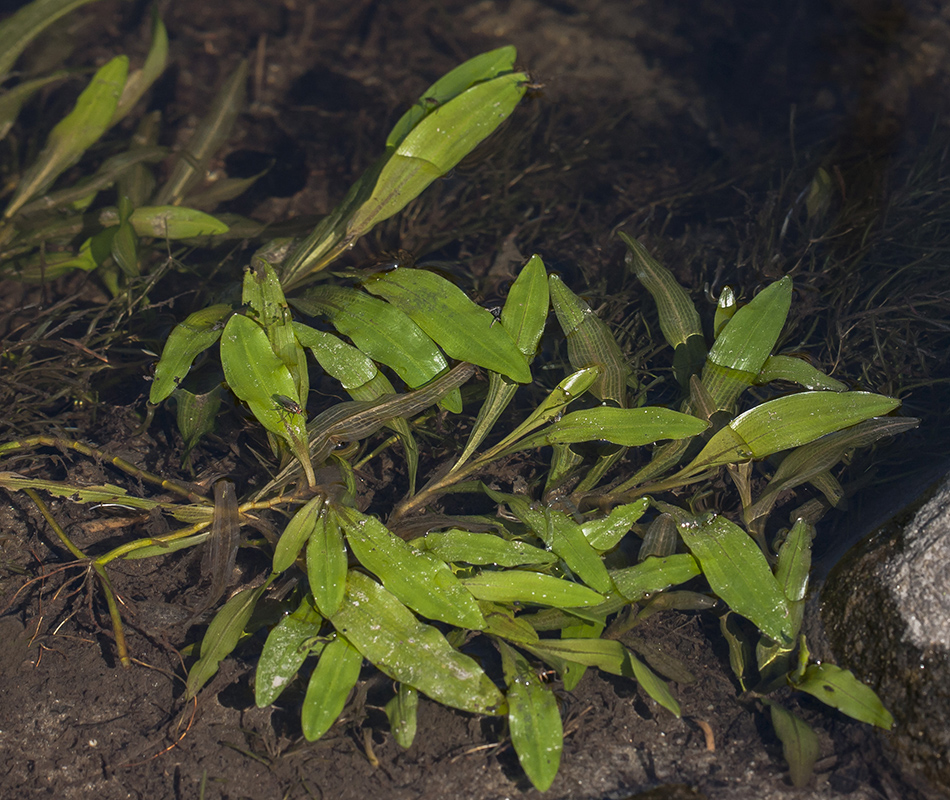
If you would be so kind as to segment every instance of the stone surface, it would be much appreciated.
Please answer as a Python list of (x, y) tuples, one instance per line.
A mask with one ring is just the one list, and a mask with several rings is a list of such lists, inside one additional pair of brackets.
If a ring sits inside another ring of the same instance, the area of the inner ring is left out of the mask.
[(933, 494), (914, 515), (900, 515), (848, 553), (832, 571), (821, 591), (821, 618), (831, 657), (874, 688), (895, 718), (894, 730), (886, 736), (897, 765), (929, 797), (950, 797), (950, 654), (950, 476), (946, 476)]

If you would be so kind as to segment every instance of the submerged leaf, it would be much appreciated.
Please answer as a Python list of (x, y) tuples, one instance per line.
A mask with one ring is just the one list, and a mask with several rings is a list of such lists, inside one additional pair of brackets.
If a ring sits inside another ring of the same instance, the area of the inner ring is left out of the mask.
[(439, 631), (420, 622), (413, 613), (382, 587), (366, 575), (351, 570), (348, 577), (346, 596), (341, 608), (331, 619), (335, 627), (376, 667), (395, 680), (413, 687), (440, 703), (474, 713), (496, 715), (504, 706), (504, 697), (474, 660), (452, 648)]

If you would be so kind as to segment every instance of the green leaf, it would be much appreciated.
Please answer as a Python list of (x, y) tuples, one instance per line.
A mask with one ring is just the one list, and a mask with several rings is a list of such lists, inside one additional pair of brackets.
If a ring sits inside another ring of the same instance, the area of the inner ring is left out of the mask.
[(787, 276), (767, 287), (745, 306), (739, 309), (723, 328), (709, 353), (702, 377), (702, 382), (717, 409), (732, 410), (739, 395), (755, 382), (777, 341), (786, 320), (791, 301), (792, 281)]
[(825, 435), (851, 426), (870, 418), (889, 413), (900, 405), (900, 400), (865, 392), (802, 392), (763, 403), (738, 416), (711, 438), (693, 462), (684, 470), (684, 474), (694, 474), (714, 466), (764, 458), (777, 452), (806, 444)]
[(210, 624), (201, 643), (200, 656), (189, 672), (186, 687), (186, 699), (192, 699), (207, 681), (217, 672), (220, 662), (234, 650), (249, 620), (258, 600), (271, 583), (269, 579), (260, 586), (242, 590), (232, 597), (218, 612)]
[(797, 383), (807, 389), (812, 390), (823, 390), (841, 392), (847, 389), (846, 385), (834, 379), (817, 369), (804, 359), (790, 356), (772, 355), (765, 362), (755, 380), (755, 384), (766, 384), (772, 381), (779, 380)]
[(389, 677), (417, 689), (442, 704), (474, 713), (496, 715), (503, 708), (504, 698), (492, 682), (473, 659), (455, 650), (435, 628), (422, 623), (390, 593), (366, 575), (352, 571), (348, 575), (346, 596), (340, 609), (332, 618), (332, 623), (368, 660)]
[(617, 506), (611, 510), (607, 517), (601, 519), (584, 522), (581, 526), (584, 535), (593, 548), (601, 552), (605, 552), (615, 548), (637, 520), (642, 516), (649, 506), (649, 498), (642, 498), (634, 502)]
[(341, 529), (335, 515), (324, 513), (319, 517), (318, 522), (307, 544), (307, 574), (311, 591), (318, 609), (328, 618), (338, 611), (343, 601), (348, 563), (348, 559)]
[(9, 219), (30, 199), (43, 192), (67, 169), (79, 160), (83, 153), (103, 135), (108, 128), (128, 72), (128, 59), (123, 55), (114, 58), (98, 70), (87, 87), (80, 95), (72, 111), (56, 125), (50, 133), (45, 146), (31, 166), (21, 177), (14, 195), (4, 213), (4, 218)]
[(477, 55), (458, 66), (442, 77), (421, 94), (417, 101), (399, 120), (387, 136), (386, 148), (396, 148), (416, 125), (436, 108), (446, 103), (476, 83), (492, 79), (504, 73), (513, 72), (516, 50), (513, 46), (506, 46)]
[(639, 661), (633, 654), (628, 651), (627, 658), (634, 677), (647, 694), (660, 705), (668, 710), (678, 718), (681, 718), (681, 710), (678, 702), (670, 691), (667, 683), (660, 678), (645, 664)]
[[(412, 388), (418, 388), (442, 373), (449, 367), (446, 358), (428, 335), (400, 309), (360, 291), (346, 287), (320, 286), (309, 289), (301, 296), (292, 298), (291, 302), (296, 308), (309, 315), (324, 315), (341, 334), (349, 337), (360, 351), (374, 360), (392, 368), (403, 381)], [(446, 408), (454, 413), (461, 412), (461, 397), (456, 392), (443, 402)]]
[(166, 342), (160, 359), (156, 367), (149, 398), (150, 403), (160, 403), (170, 395), (189, 371), (194, 360), (198, 355), (217, 341), (221, 336), (223, 328), (222, 321), (231, 310), (229, 305), (217, 304), (193, 313), (175, 327)]
[(407, 749), (412, 745), (417, 729), (418, 691), (410, 686), (400, 683), (397, 687), (396, 695), (387, 703), (384, 710), (388, 717), (393, 738), (400, 747)]
[(815, 535), (815, 529), (813, 525), (799, 518), (787, 535), (779, 551), (775, 575), (777, 581), (789, 601), (796, 602), (804, 599), (811, 566), (811, 545)]
[(126, 81), (115, 112), (110, 122), (110, 126), (114, 125), (126, 116), (132, 109), (138, 101), (163, 72), (167, 62), (168, 50), (168, 38), (167, 31), (158, 13), (157, 8), (153, 7), (152, 42), (150, 49), (142, 68), (131, 72)]
[(500, 603), (526, 603), (564, 608), (594, 606), (604, 601), (604, 597), (586, 586), (539, 573), (520, 570), (510, 570), (502, 572), (487, 571), (460, 581), (477, 599)]
[(314, 607), (310, 597), (304, 599), (295, 611), (282, 619), (270, 632), (264, 644), (258, 663), (254, 680), (256, 707), (262, 708), (273, 703), (289, 684), (310, 652), (310, 643), (318, 635), (323, 619)]
[(376, 224), (394, 215), (419, 194), (434, 180), (449, 172), (466, 155), (504, 121), (523, 97), (528, 80), (524, 73), (508, 73), (474, 85), (433, 110), (414, 126), (402, 139), (380, 172), (370, 197), (354, 213), (346, 226), (347, 238), (352, 241), (366, 233)]
[(531, 644), (537, 643), (539, 639), (537, 632), (531, 624), (523, 618), (516, 617), (512, 609), (498, 604), (482, 601), (480, 606), (487, 623), (485, 632), (493, 636), (513, 642)]
[(506, 540), (496, 535), (487, 533), (476, 533), (460, 530), (450, 530), (443, 532), (431, 532), (411, 542), (411, 546), (449, 563), (464, 563), (476, 565), (493, 565), (505, 567), (512, 567), (524, 565), (544, 565), (556, 563), (557, 558), (554, 554), (521, 541)]
[(524, 649), (543, 658), (550, 656), (591, 667), (616, 675), (633, 677), (628, 651), (618, 640), (606, 639), (574, 638), (576, 639), (546, 639), (535, 645), (522, 645)]
[(210, 236), (222, 234), (229, 230), (229, 226), (209, 214), (189, 208), (165, 205), (166, 206), (150, 206), (137, 208), (131, 215), (130, 221), (136, 233), (141, 236), (173, 240)]
[[(530, 363), (536, 352), (548, 313), (549, 295), (546, 272), (541, 258), (534, 254), (519, 274), (511, 288), (501, 313), (501, 324)], [(506, 380), (498, 372), (490, 372), (488, 390), (465, 448), (456, 465), (464, 464), (491, 430), (514, 396), (517, 386)]]
[(673, 585), (684, 583), (700, 573), (700, 568), (695, 558), (689, 554), (676, 554), (661, 558), (651, 557), (632, 567), (611, 571), (611, 577), (617, 589), (623, 597), (633, 602), (638, 602), (647, 595), (663, 591)]
[(467, 361), (502, 374), (520, 383), (529, 383), (532, 378), (526, 359), (504, 327), (496, 324), (494, 316), (487, 310), (475, 304), (457, 287), (437, 274), (423, 270), (397, 268), (371, 277), (364, 282), (364, 287), (373, 294), (380, 296), (403, 311), (452, 358)]
[(714, 338), (719, 336), (727, 322), (733, 317), (738, 309), (737, 299), (733, 290), (729, 286), (725, 286), (721, 291), (714, 318), (714, 323), (713, 328)]
[(812, 776), (814, 764), (820, 752), (818, 737), (809, 725), (796, 715), (788, 711), (776, 703), (762, 697), (762, 701), (770, 708), (772, 725), (782, 744), (783, 754), (788, 765), (793, 785), (798, 788), (804, 787)]
[(226, 381), (236, 396), (247, 403), (255, 417), (266, 428), (296, 448), (307, 441), (307, 433), (303, 416), (284, 407), (277, 398), (284, 397), (299, 405), (296, 386), (289, 370), (274, 352), (266, 334), (260, 325), (244, 315), (236, 314), (227, 321), (221, 341), (221, 359)]
[(340, 523), (352, 551), (364, 567), (378, 576), (385, 588), (401, 601), (422, 615), (464, 628), (479, 629), (485, 627), (485, 621), (472, 595), (463, 587), (444, 563), (411, 547), (390, 531), (377, 519), (344, 506), (334, 506), (333, 513)]
[(277, 574), (284, 572), (294, 563), (301, 550), (318, 528), (324, 515), (324, 497), (319, 495), (308, 502), (295, 513), (281, 534), (274, 551), (272, 571)]
[(569, 413), (550, 426), (520, 441), (517, 446), (518, 450), (558, 443), (574, 443), (588, 441), (604, 440), (625, 446), (640, 446), (664, 439), (680, 439), (692, 437), (706, 430), (710, 423), (692, 416), (661, 407), (645, 407), (629, 409), (603, 406)]
[(358, 680), (362, 662), (362, 654), (344, 638), (337, 636), (326, 645), (311, 676), (304, 700), (301, 715), (302, 730), (308, 741), (315, 741), (327, 732), (342, 712), (348, 697)]
[(220, 408), (222, 397), (221, 381), (217, 381), (207, 392), (195, 392), (183, 387), (177, 388), (172, 394), (176, 404), (176, 422), (185, 444), (184, 459), (188, 455), (201, 438), (214, 430), (216, 416)]
[(563, 729), (557, 701), (552, 691), (545, 687), (535, 671), (523, 656), (503, 642), (499, 642), (505, 667), (505, 675), (507, 687), (509, 733), (521, 766), (536, 789), (543, 792), (550, 788), (557, 774), (563, 747)]
[(632, 270), (651, 295), (658, 309), (661, 332), (666, 340), (674, 349), (674, 372), (681, 386), (688, 386), (690, 376), (700, 370), (706, 358), (706, 347), (699, 316), (688, 295), (676, 281), (672, 274), (655, 260), (639, 241), (622, 232), (618, 234), (629, 249), (625, 261), (628, 269)]
[(544, 424), (558, 419), (567, 405), (585, 393), (596, 379), (598, 372), (596, 366), (575, 372), (561, 380), (558, 384), (520, 425), (489, 451), (497, 456), (527, 434)]
[(17, 118), (23, 105), (41, 89), (50, 84), (61, 81), (70, 74), (63, 70), (51, 74), (23, 82), (12, 88), (4, 90), (0, 97), (0, 140), (4, 139), (11, 129)]
[(522, 507), (517, 509), (511, 504), (512, 511), (524, 521), (545, 544), (549, 548), (562, 559), (569, 569), (594, 590), (605, 595), (614, 589), (613, 584), (600, 556), (589, 543), (579, 525), (562, 512), (545, 507), (540, 512), (529, 510), (527, 502), (516, 504)]
[(159, 189), (154, 198), (156, 205), (179, 205), (188, 191), (205, 178), (210, 160), (225, 143), (238, 116), (244, 108), (248, 67), (247, 60), (242, 60), (220, 89), (205, 116), (198, 125), (180, 153), (165, 184)]
[(802, 679), (793, 683), (793, 687), (815, 697), (822, 702), (841, 711), (852, 718), (889, 730), (893, 727), (893, 718), (883, 705), (875, 692), (869, 687), (857, 680), (851, 672), (831, 664), (826, 663), (821, 665), (812, 664), (806, 668)]
[(791, 622), (789, 605), (763, 554), (746, 532), (722, 516), (710, 515), (705, 517), (678, 523), (680, 536), (698, 562), (713, 591), (734, 611), (750, 620), (766, 635), (779, 643), (788, 639)]
[(42, 31), (66, 14), (90, 2), (90, 0), (32, 0), (0, 24), (0, 81), (4, 80), (21, 53)]
[(567, 341), (569, 362), (575, 370), (596, 366), (599, 371), (597, 379), (591, 387), (590, 392), (601, 401), (612, 401), (622, 408), (626, 407), (627, 381), (632, 371), (618, 344), (606, 325), (590, 308), (587, 303), (572, 292), (556, 274), (548, 278), (552, 304)]
[(293, 322), (294, 333), (302, 346), (310, 349), (317, 361), (327, 374), (340, 381), (345, 390), (361, 386), (372, 380), (378, 373), (378, 369), (371, 359), (358, 349), (327, 332), (318, 330), (298, 322)]

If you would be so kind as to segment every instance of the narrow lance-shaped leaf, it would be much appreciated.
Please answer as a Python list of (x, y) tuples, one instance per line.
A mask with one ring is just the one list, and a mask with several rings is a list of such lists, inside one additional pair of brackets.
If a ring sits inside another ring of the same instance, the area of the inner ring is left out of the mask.
[(195, 358), (220, 338), (224, 325), (220, 323), (231, 310), (229, 305), (217, 304), (193, 313), (175, 327), (166, 342), (160, 359), (156, 367), (149, 398), (150, 403), (159, 403), (168, 397), (187, 374)]
[(0, 24), (0, 81), (4, 80), (19, 56), (32, 41), (43, 31), (64, 15), (86, 4), (92, 0), (34, 0), (22, 7)]
[(152, 41), (150, 49), (142, 68), (132, 71), (126, 81), (115, 112), (110, 122), (110, 126), (115, 125), (129, 113), (138, 101), (163, 72), (167, 62), (168, 50), (168, 38), (167, 31), (158, 13), (158, 9), (153, 7)]
[(325, 506), (308, 541), (306, 554), (308, 582), (317, 607), (328, 618), (339, 610), (344, 596), (348, 562), (348, 557), (341, 529), (337, 517)]
[(706, 358), (706, 347), (699, 316), (689, 297), (670, 272), (655, 260), (639, 241), (622, 232), (618, 234), (630, 250), (624, 259), (628, 269), (632, 270), (651, 295), (658, 309), (661, 330), (665, 339), (674, 349), (674, 372), (681, 386), (687, 386), (690, 376), (700, 370)]
[[(408, 316), (398, 308), (363, 292), (348, 287), (318, 286), (307, 290), (302, 296), (291, 298), (291, 303), (302, 312), (313, 316), (324, 315), (340, 333), (348, 337), (359, 350), (373, 360), (390, 367), (410, 388), (418, 388), (448, 369), (448, 362), (433, 340)], [(441, 402), (452, 413), (459, 413), (462, 407), (460, 394), (452, 393)]]
[(709, 515), (708, 517), (682, 521), (679, 525), (680, 536), (698, 562), (713, 591), (734, 611), (750, 620), (766, 635), (780, 643), (789, 637), (790, 617), (788, 603), (762, 552), (745, 531), (721, 516)]
[(341, 608), (332, 618), (332, 623), (368, 660), (389, 677), (413, 687), (440, 703), (472, 713), (497, 714), (503, 709), (504, 699), (492, 681), (473, 659), (453, 649), (438, 630), (419, 621), (414, 614), (381, 586), (364, 574), (352, 571), (348, 575), (346, 596)]
[(505, 46), (478, 55), (459, 65), (438, 80), (422, 93), (414, 105), (406, 111), (389, 133), (386, 143), (387, 148), (396, 148), (411, 130), (427, 115), (476, 83), (492, 79), (502, 74), (513, 71), (517, 50), (512, 46)]
[(531, 382), (531, 374), (524, 354), (520, 351), (504, 326), (496, 325), (494, 316), (486, 309), (475, 304), (457, 287), (439, 275), (423, 270), (399, 268), (388, 272), (376, 274), (363, 283), (365, 288), (401, 309), (452, 358), (467, 361), (505, 375), (521, 384)]
[(857, 680), (851, 672), (831, 664), (812, 664), (805, 669), (802, 679), (793, 683), (793, 687), (812, 695), (824, 703), (839, 710), (855, 719), (889, 730), (893, 725), (893, 718), (871, 688)]
[(567, 341), (568, 355), (571, 365), (575, 370), (596, 366), (599, 371), (597, 379), (591, 387), (590, 392), (601, 401), (610, 401), (622, 408), (626, 407), (627, 380), (632, 371), (614, 337), (605, 324), (582, 299), (573, 293), (557, 275), (550, 275), (549, 282), (552, 304)]
[(124, 56), (118, 56), (107, 63), (96, 72), (86, 89), (80, 95), (72, 111), (56, 125), (50, 133), (45, 146), (32, 165), (21, 177), (14, 195), (4, 213), (4, 218), (9, 219), (29, 200), (47, 189), (60, 174), (79, 160), (83, 153), (105, 133), (112, 118), (128, 72), (128, 59)]
[(158, 205), (178, 205), (193, 186), (204, 178), (211, 158), (226, 141), (236, 120), (244, 105), (248, 70), (248, 61), (242, 60), (217, 93), (207, 113), (196, 128), (180, 154), (166, 182), (155, 195), (154, 202)]
[(845, 428), (871, 418), (889, 413), (900, 405), (899, 400), (865, 392), (801, 392), (761, 404), (740, 415), (713, 436), (691, 464), (681, 474), (693, 474), (715, 466), (763, 458), (781, 451), (806, 444), (825, 435)]
[(324, 511), (324, 497), (319, 495), (309, 501), (296, 512), (282, 532), (275, 548), (272, 569), (274, 573), (279, 574), (287, 570), (294, 562), (301, 551), (317, 528)]
[(262, 708), (274, 702), (294, 677), (311, 650), (309, 644), (319, 632), (323, 619), (314, 607), (311, 598), (306, 597), (294, 612), (284, 617), (270, 632), (264, 644), (257, 666), (254, 683), (256, 706)]
[(718, 409), (732, 410), (739, 395), (755, 382), (777, 341), (786, 320), (791, 301), (792, 281), (787, 276), (763, 289), (750, 303), (738, 310), (723, 328), (708, 355), (701, 381)]
[(806, 785), (812, 775), (814, 764), (820, 752), (818, 737), (809, 725), (796, 715), (783, 708), (775, 702), (763, 698), (762, 702), (770, 708), (772, 725), (782, 744), (784, 757), (789, 767), (790, 775), (793, 785), (800, 788)]
[(499, 603), (526, 603), (565, 608), (571, 608), (597, 605), (604, 601), (604, 596), (585, 586), (540, 573), (521, 570), (509, 570), (502, 572), (492, 572), (486, 571), (472, 577), (462, 579), (461, 583), (478, 599)]
[(205, 683), (217, 672), (220, 663), (236, 646), (249, 620), (258, 600), (270, 584), (272, 579), (268, 579), (265, 583), (258, 587), (245, 589), (232, 597), (216, 615), (209, 626), (201, 643), (199, 660), (194, 664), (189, 672), (186, 687), (186, 695), (189, 699), (194, 697)]
[(507, 687), (509, 729), (512, 742), (522, 767), (536, 789), (543, 792), (550, 788), (558, 771), (563, 744), (563, 729), (557, 701), (552, 691), (548, 690), (523, 656), (500, 640), (498, 644), (502, 654), (502, 661)]
[(381, 171), (371, 195), (353, 215), (347, 225), (347, 238), (354, 241), (378, 223), (394, 215), (419, 194), (434, 180), (445, 174), (507, 118), (523, 97), (528, 80), (524, 73), (508, 73), (472, 86), (429, 113), (403, 138)]
[(377, 575), (385, 587), (401, 601), (422, 615), (464, 628), (479, 629), (485, 626), (484, 619), (473, 597), (458, 581), (444, 563), (412, 548), (389, 530), (378, 520), (347, 507), (337, 506), (332, 513), (339, 521), (352, 551), (364, 567)]
[(326, 645), (310, 678), (301, 713), (302, 730), (308, 741), (315, 741), (327, 732), (342, 712), (347, 699), (358, 679), (362, 662), (362, 655), (345, 638), (338, 636)]
[(640, 446), (664, 439), (680, 439), (694, 436), (707, 430), (709, 423), (692, 416), (660, 407), (646, 407), (631, 409), (599, 407), (567, 414), (558, 421), (546, 428), (520, 441), (511, 451), (559, 443), (572, 443), (602, 439), (625, 446)]
[(553, 553), (520, 541), (510, 541), (493, 534), (472, 532), (460, 530), (450, 530), (442, 532), (431, 532), (411, 542), (411, 546), (428, 553), (448, 563), (464, 563), (476, 565), (493, 565), (505, 567), (552, 564), (558, 560)]
[[(529, 260), (513, 283), (501, 312), (501, 324), (530, 363), (537, 349), (547, 316), (549, 304), (549, 293), (546, 273), (541, 258), (535, 254)], [(491, 430), (514, 396), (517, 386), (506, 380), (499, 373), (491, 371), (489, 375), (489, 387), (464, 450), (455, 467), (465, 463)]]

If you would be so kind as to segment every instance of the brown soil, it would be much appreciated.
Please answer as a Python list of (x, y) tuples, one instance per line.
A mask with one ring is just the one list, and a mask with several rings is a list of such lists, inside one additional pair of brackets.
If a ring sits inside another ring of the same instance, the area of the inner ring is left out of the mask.
[[(169, 129), (183, 136), (240, 57), (252, 59), (251, 106), (240, 120), (227, 170), (259, 155), (277, 158), (270, 175), (229, 209), (267, 221), (326, 213), (373, 156), (395, 118), (431, 81), (465, 58), (499, 44), (517, 44), (520, 62), (543, 87), (496, 138), (398, 220), (384, 226), (352, 257), (355, 264), (396, 246), (456, 262), (473, 288), (488, 299), (522, 258), (537, 250), (573, 282), (613, 292), (622, 272), (615, 230), (652, 231), (685, 284), (739, 285), (750, 294), (775, 265), (742, 258), (743, 193), (764, 187), (790, 159), (789, 108), (796, 105), (798, 149), (890, 152), (923, 139), (934, 118), (915, 119), (922, 103), (945, 92), (946, 23), (930, 8), (854, 2), (833, 15), (817, 3), (664, 3), (615, 0), (485, 0), (481, 2), (330, 2), (238, 0), (230, 3), (161, 3), (176, 63), (157, 93)], [(252, 644), (227, 662), (194, 703), (184, 701), (182, 649), (200, 638), (204, 626), (183, 621), (205, 591), (199, 554), (116, 563), (109, 574), (125, 606), (133, 668), (118, 666), (103, 600), (90, 573), (72, 563), (33, 504), (18, 493), (0, 508), (0, 753), (0, 796), (79, 798), (490, 798), (539, 796), (520, 771), (499, 720), (474, 718), (423, 701), (415, 744), (402, 752), (392, 740), (377, 701), (384, 694), (372, 674), (331, 733), (313, 745), (300, 736), (298, 696), (289, 693), (275, 708), (255, 709), (250, 688)], [(678, 721), (627, 682), (588, 673), (574, 692), (561, 694), (567, 739), (560, 773), (547, 798), (912, 798), (886, 765), (876, 733), (805, 701), (797, 709), (819, 732), (822, 750), (816, 776), (804, 792), (791, 788), (777, 741), (760, 710), (741, 702), (716, 627), (698, 615), (657, 614), (638, 634), (682, 660), (696, 680), (676, 686), (684, 717)], [(181, 443), (165, 415), (138, 434), (147, 386), (128, 372), (125, 383), (102, 382), (99, 405), (60, 404), (50, 424), (151, 471), (179, 478)], [(142, 8), (105, 4), (95, 5), (75, 57), (82, 64), (119, 47), (141, 55)], [(55, 500), (50, 509), (79, 546), (94, 553), (146, 529), (155, 520), (126, 518)], [(85, 484), (112, 482), (143, 491), (107, 464), (50, 448), (38, 455), (4, 461), (3, 469)], [(250, 457), (238, 432), (199, 447), (195, 468), (247, 477)], [(94, 283), (72, 280), (45, 291), (42, 302), (73, 295), (93, 304), (100, 298)], [(24, 297), (9, 288), (2, 323), (5, 337), (23, 317)], [(265, 569), (252, 551), (240, 554), (238, 586)], [(97, 363), (76, 352), (70, 370)], [(191, 309), (175, 305), (174, 319)]]

